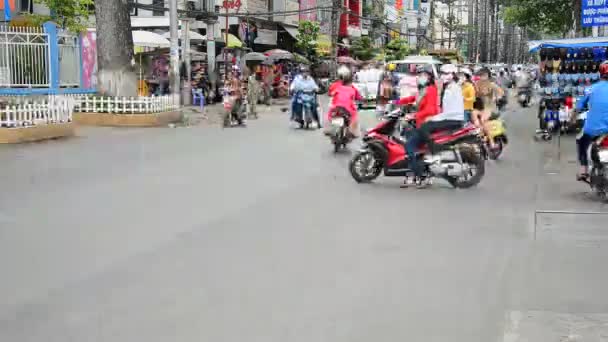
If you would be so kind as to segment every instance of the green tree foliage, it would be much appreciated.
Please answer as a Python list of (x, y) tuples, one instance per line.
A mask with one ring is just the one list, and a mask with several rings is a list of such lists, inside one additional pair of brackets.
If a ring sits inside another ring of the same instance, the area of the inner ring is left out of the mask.
[(367, 36), (363, 36), (363, 37), (356, 39), (352, 42), (352, 50), (354, 57), (355, 57), (361, 60), (366, 61), (370, 60), (374, 58), (378, 51), (374, 48), (371, 39)]
[(567, 0), (509, 0), (504, 12), (504, 18), (507, 23), (530, 29), (541, 33), (565, 35), (575, 24), (575, 17), (572, 13), (576, 12), (577, 1)]
[(401, 38), (395, 38), (390, 41), (385, 47), (384, 52), (386, 56), (387, 61), (395, 60), (399, 60), (405, 58), (411, 51), (408, 45), (406, 40)]
[(310, 21), (300, 21), (298, 29), (298, 33), (296, 37), (296, 46), (310, 61), (314, 60), (317, 54), (316, 51), (317, 41), (319, 37), (320, 27), (318, 23)]
[(34, 0), (38, 3), (44, 5), (50, 9), (51, 15), (46, 15), (32, 14), (30, 15), (35, 22), (39, 24), (48, 21), (54, 21), (62, 27), (74, 32), (80, 32), (85, 30), (89, 21), (89, 16), (93, 15), (93, 10), (94, 0)]

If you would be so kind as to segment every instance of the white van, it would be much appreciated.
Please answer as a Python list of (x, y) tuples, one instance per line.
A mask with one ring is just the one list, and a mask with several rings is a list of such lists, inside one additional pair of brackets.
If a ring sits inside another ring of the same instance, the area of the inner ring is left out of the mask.
[(401, 75), (408, 75), (415, 74), (418, 67), (423, 66), (430, 65), (433, 70), (434, 76), (437, 80), (439, 77), (439, 69), (442, 63), (437, 59), (431, 56), (421, 56), (415, 55), (413, 56), (409, 56), (402, 60), (390, 61), (389, 64), (391, 63), (396, 65), (396, 71)]
[(396, 71), (400, 79), (399, 86), (400, 92), (399, 97), (405, 97), (414, 95), (418, 93), (416, 78), (417, 80), (416, 70), (422, 66), (431, 66), (433, 74), (437, 81), (439, 78), (439, 69), (441, 65), (441, 62), (431, 56), (409, 56), (405, 58), (406, 59), (387, 62), (396, 65)]

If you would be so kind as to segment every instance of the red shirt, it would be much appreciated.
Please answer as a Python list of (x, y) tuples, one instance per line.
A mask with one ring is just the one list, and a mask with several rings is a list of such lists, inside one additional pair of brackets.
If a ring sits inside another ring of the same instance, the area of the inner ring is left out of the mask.
[(334, 82), (329, 86), (328, 95), (331, 97), (333, 97), (336, 89), (343, 84), (341, 80), (338, 80)]
[(361, 96), (357, 89), (352, 85), (346, 85), (338, 84), (334, 89), (334, 95), (330, 106), (330, 110), (328, 114), (331, 114), (332, 110), (337, 107), (342, 107), (349, 111), (351, 115), (351, 120), (356, 123), (357, 119), (357, 110), (355, 100), (362, 100)]
[[(426, 92), (424, 96), (421, 100), (418, 106), (418, 111), (415, 115), (416, 125), (418, 128), (424, 123), (431, 117), (440, 113), (440, 107), (438, 102), (439, 100), (437, 87), (434, 85), (430, 85), (426, 88)], [(416, 96), (411, 96), (409, 97), (401, 98), (397, 103), (401, 105), (414, 103), (416, 100)]]

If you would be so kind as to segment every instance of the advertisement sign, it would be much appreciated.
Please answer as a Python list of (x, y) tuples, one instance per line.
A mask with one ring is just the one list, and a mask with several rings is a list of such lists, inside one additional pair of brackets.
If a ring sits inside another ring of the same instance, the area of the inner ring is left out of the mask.
[(256, 44), (272, 45), (276, 45), (277, 43), (277, 31), (268, 29), (264, 29), (258, 28), (257, 31), (257, 36), (254, 42)]
[[(317, 19), (317, 15), (316, 11), (310, 11), (308, 12), (300, 12), (299, 16), (299, 20), (302, 21), (306, 20), (307, 21), (316, 21)], [(314, 8), (318, 5), (317, 4), (316, 0), (301, 0), (299, 6), (300, 11), (303, 11), (307, 9)]]
[(286, 24), (297, 26), (299, 25), (299, 14), (298, 12), (300, 8), (300, 3), (296, 0), (285, 0), (285, 5), (286, 11), (290, 12), (295, 14), (285, 16), (285, 19), (282, 21)]
[(420, 3), (419, 7), (420, 11), (420, 14), (422, 18), (421, 21), (421, 27), (425, 27), (429, 25), (430, 10), (430, 3), (428, 2), (423, 2), (425, 3)]
[(90, 89), (95, 88), (97, 83), (97, 63), (96, 40), (96, 33), (94, 30), (90, 30), (82, 34), (82, 56), (83, 88)]
[(582, 0), (582, 27), (588, 27), (608, 25), (608, 0)]
[(9, 21), (12, 17), (12, 13), (16, 10), (15, 1), (16, 0), (0, 0), (0, 11), (5, 21)]

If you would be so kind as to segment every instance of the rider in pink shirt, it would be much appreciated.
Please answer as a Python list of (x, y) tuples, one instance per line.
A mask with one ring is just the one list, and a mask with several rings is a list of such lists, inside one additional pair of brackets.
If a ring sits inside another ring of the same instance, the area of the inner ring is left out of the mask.
[(336, 82), (328, 95), (333, 98), (327, 115), (327, 120), (330, 121), (333, 113), (337, 107), (342, 107), (347, 110), (350, 114), (351, 127), (355, 127), (358, 121), (356, 102), (362, 100), (362, 97), (357, 89), (352, 84), (352, 74), (347, 67), (340, 67), (338, 71), (338, 75), (341, 81), (341, 84)]

